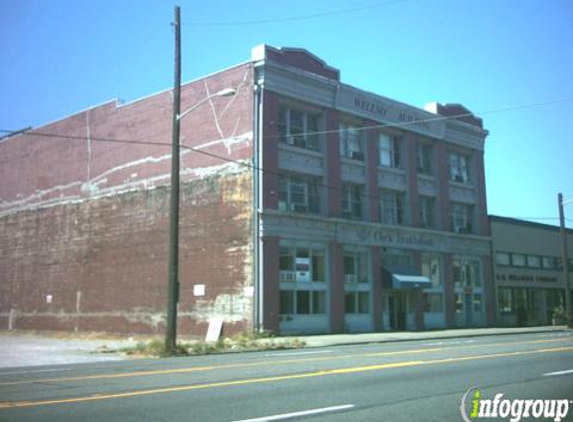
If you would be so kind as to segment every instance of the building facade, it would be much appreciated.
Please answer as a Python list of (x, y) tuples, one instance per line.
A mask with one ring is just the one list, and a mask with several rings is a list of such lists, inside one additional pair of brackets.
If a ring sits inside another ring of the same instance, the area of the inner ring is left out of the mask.
[[(326, 333), (484, 326), (494, 323), (495, 297), (491, 275), (491, 249), (485, 190), (483, 154), (487, 133), (480, 119), (459, 104), (430, 104), (423, 110), (341, 83), (340, 72), (303, 49), (255, 47), (250, 61), (183, 86), (183, 110), (225, 87), (238, 91), (234, 98), (215, 98), (182, 121), (182, 164), (180, 328), (185, 333), (200, 334), (212, 318), (223, 318), (226, 332), (255, 328), (284, 333)], [(0, 142), (2, 260), (0, 314), (5, 326), (17, 328), (101, 329), (111, 331), (157, 331), (163, 328), (166, 301), (168, 188), (171, 90), (123, 106), (111, 102)]]
[[(526, 326), (551, 324), (554, 307), (565, 306), (565, 280), (563, 269), (562, 238), (558, 227), (503, 217), (490, 216), (494, 263), (493, 269), (497, 299), (497, 324), (503, 326)], [(568, 229), (566, 233), (568, 245), (573, 245), (573, 231)], [(573, 268), (573, 254), (569, 253), (569, 269)]]

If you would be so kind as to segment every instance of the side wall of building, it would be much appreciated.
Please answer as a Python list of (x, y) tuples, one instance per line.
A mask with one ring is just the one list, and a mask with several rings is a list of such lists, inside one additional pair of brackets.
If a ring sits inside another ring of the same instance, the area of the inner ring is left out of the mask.
[[(124, 332), (162, 332), (166, 306), (171, 146), (172, 92), (168, 91), (125, 105), (107, 103), (0, 143), (0, 327), (15, 329), (52, 329)], [(252, 173), (248, 164), (252, 155), (252, 66), (247, 63), (185, 85), (182, 90), (182, 110), (186, 110), (223, 88), (237, 89), (234, 97), (210, 99), (181, 120), (180, 292), (179, 313), (180, 334), (204, 334), (209, 321), (216, 317), (225, 320), (224, 331), (231, 332), (249, 328), (252, 319)]]

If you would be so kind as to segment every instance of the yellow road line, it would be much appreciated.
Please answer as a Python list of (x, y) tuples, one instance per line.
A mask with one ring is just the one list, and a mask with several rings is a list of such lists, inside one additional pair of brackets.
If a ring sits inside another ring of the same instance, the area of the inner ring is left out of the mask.
[(176, 369), (154, 370), (141, 371), (125, 373), (102, 374), (56, 378), (49, 378), (19, 381), (0, 382), (0, 387), (15, 385), (56, 382), (67, 382), (88, 380), (124, 378), (198, 372), (204, 372), (217, 370), (258, 367), (287, 364), (339, 360), (361, 357), (384, 357), (421, 354), (452, 350), (507, 346), (572, 341), (572, 337), (565, 338), (534, 340), (494, 343), (473, 345), (462, 345), (395, 351), (340, 355), (336, 356), (328, 356), (307, 358), (287, 359), (280, 360), (204, 366), (192, 367)]
[(65, 404), (98, 401), (119, 398), (124, 398), (203, 389), (275, 382), (298, 379), (347, 374), (405, 367), (450, 363), (474, 360), (519, 356), (524, 355), (573, 351), (573, 347), (560, 347), (525, 351), (507, 352), (495, 354), (468, 356), (451, 358), (400, 362), (316, 371), (306, 373), (247, 379), (181, 386), (110, 394), (100, 394), (88, 396), (62, 399), (35, 401), (9, 402), (0, 403), (0, 410), (4, 409), (30, 407), (48, 405)]

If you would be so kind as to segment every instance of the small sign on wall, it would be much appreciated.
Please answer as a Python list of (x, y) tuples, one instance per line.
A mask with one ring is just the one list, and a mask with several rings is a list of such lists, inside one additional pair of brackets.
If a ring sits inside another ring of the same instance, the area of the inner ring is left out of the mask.
[(207, 342), (214, 342), (218, 341), (221, 333), (223, 322), (223, 318), (213, 318), (210, 320), (205, 340)]
[(205, 285), (203, 284), (197, 284), (193, 286), (193, 295), (196, 297), (200, 297), (205, 296)]
[(50, 304), (50, 302), (51, 304), (53, 300), (53, 296), (51, 294), (47, 294), (49, 295), (46, 295), (46, 303)]

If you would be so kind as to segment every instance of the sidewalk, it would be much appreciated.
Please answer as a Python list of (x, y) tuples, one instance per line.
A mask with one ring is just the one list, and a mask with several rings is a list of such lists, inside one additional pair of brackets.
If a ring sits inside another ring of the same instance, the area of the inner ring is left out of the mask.
[(280, 339), (291, 339), (298, 338), (305, 341), (307, 347), (323, 347), (341, 345), (346, 345), (393, 342), (407, 341), (434, 340), (501, 335), (564, 332), (570, 330), (565, 326), (542, 326), (538, 327), (514, 328), (486, 328), (454, 329), (430, 331), (410, 332), (394, 332), (351, 334), (321, 335), (290, 337), (280, 337)]
[[(82, 333), (78, 334), (70, 333), (63, 334), (64, 338), (59, 338), (59, 334), (49, 332), (39, 333), (0, 331), (0, 368), (21, 367), (96, 362), (129, 359), (133, 358), (124, 355), (116, 351), (122, 348), (135, 346), (138, 341), (146, 338), (125, 338), (114, 336), (107, 338), (93, 338), (88, 334)], [(274, 337), (270, 341), (292, 340), (297, 338), (305, 342), (307, 347), (325, 347), (330, 346), (424, 340), (434, 340), (438, 341), (446, 339), (486, 336), (543, 333), (556, 333), (570, 331), (566, 326), (543, 326), (545, 327), (455, 329), (435, 331), (413, 332), (394, 332), (374, 333)]]

